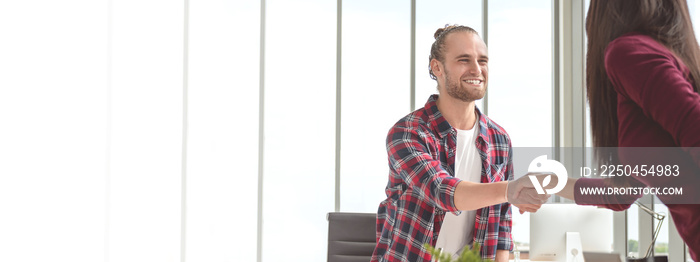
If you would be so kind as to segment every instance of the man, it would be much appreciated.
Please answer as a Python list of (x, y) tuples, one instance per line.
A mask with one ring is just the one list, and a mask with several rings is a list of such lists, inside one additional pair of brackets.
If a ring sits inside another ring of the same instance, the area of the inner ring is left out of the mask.
[(438, 84), (439, 95), (432, 95), (423, 108), (417, 110), (398, 121), (390, 130), (387, 139), (387, 147), (390, 170), (389, 181), (386, 188), (387, 199), (380, 203), (377, 216), (377, 244), (371, 261), (430, 261), (430, 255), (424, 247), (426, 243), (453, 254), (459, 254), (464, 246), (476, 242), (480, 244), (482, 257), (499, 261), (508, 261), (509, 252), (512, 248), (510, 202), (517, 200), (516, 205), (523, 211), (534, 212), (548, 199), (549, 195), (537, 195), (527, 176), (509, 183), (513, 179), (512, 160), (512, 148), (509, 137), (505, 131), (476, 108), (474, 101), (483, 98), (488, 84), (488, 58), (486, 45), (472, 28), (464, 26), (448, 26), (437, 30), (430, 57), (430, 75)]

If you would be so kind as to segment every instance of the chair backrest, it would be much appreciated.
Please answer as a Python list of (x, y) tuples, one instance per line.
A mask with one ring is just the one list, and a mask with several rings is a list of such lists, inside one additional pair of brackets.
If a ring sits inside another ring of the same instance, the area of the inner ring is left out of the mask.
[(376, 214), (372, 213), (358, 213), (330, 212), (327, 218), (329, 222), (328, 243), (328, 262), (365, 262), (370, 261), (373, 252), (376, 245), (376, 238), (375, 234), (376, 226)]

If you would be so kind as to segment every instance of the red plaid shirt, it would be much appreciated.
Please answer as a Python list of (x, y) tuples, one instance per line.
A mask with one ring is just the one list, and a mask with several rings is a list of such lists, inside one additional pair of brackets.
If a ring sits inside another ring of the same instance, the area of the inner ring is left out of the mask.
[[(386, 189), (387, 199), (380, 203), (377, 216), (377, 243), (371, 261), (431, 261), (431, 256), (423, 246), (426, 242), (435, 246), (446, 211), (460, 214), (455, 206), (454, 197), (456, 186), (461, 180), (453, 176), (456, 150), (456, 130), (445, 119), (438, 110), (436, 102), (438, 95), (433, 95), (428, 100), (424, 107), (411, 113), (397, 122), (390, 130), (386, 140), (390, 170), (389, 179)], [(477, 109), (479, 133), (475, 143), (482, 160), (482, 170), (481, 183), (485, 183), (512, 180), (512, 148), (509, 137), (504, 130)], [(481, 243), (481, 254), (483, 258), (495, 259), (496, 250), (512, 250), (511, 229), (512, 225), (510, 203), (504, 203), (477, 210), (474, 232), (474, 243)]]

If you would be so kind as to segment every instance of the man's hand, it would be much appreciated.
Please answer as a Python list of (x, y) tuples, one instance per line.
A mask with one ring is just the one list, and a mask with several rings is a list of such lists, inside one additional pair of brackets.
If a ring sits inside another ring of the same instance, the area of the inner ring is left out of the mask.
[(551, 186), (557, 184), (556, 176), (550, 174), (528, 173), (528, 174), (514, 181), (509, 182), (506, 195), (507, 201), (520, 209), (521, 214), (524, 212), (535, 212), (549, 199), (550, 195), (548, 194), (538, 194), (529, 177), (530, 176), (535, 176), (541, 183), (548, 175), (553, 181), (550, 182)]

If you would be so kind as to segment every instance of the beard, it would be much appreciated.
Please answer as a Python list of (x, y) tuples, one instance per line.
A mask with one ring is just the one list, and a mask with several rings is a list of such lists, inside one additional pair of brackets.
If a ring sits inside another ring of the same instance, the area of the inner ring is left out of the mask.
[(446, 79), (446, 90), (448, 95), (459, 100), (466, 102), (471, 102), (480, 99), (484, 97), (487, 86), (486, 81), (482, 82), (483, 84), (483, 89), (480, 89), (472, 87), (462, 86), (462, 81), (454, 81), (450, 76), (449, 72), (445, 69)]

